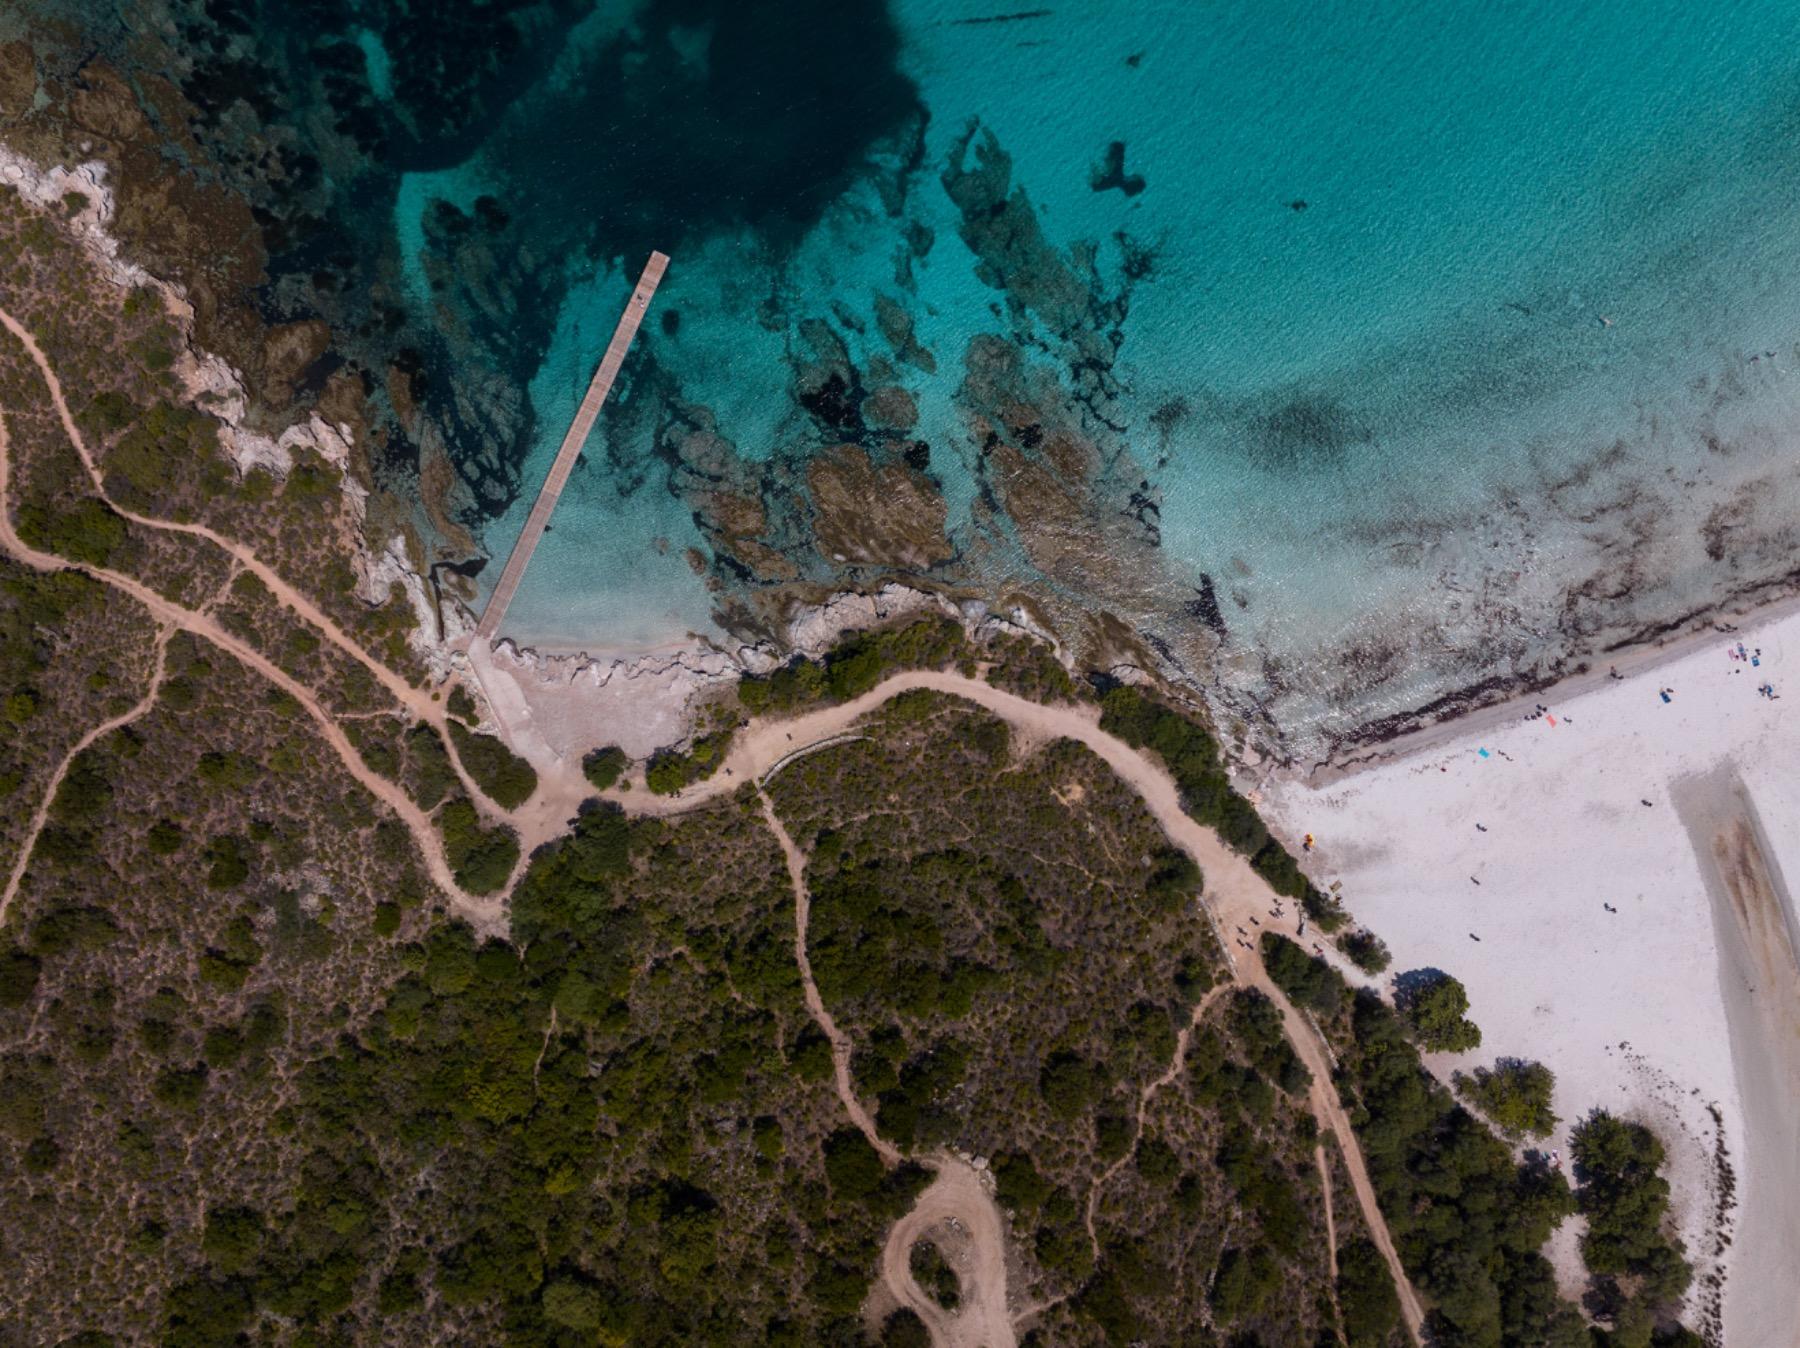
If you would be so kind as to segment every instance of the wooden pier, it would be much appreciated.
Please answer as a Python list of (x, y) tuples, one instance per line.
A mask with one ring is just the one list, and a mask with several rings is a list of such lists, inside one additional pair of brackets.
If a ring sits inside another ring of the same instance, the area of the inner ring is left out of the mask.
[(586, 441), (670, 261), (662, 252), (652, 252), (580, 405), (568, 429), (539, 494), (514, 545), (499, 580), (486, 605), (476, 630), (479, 640), (491, 644)]

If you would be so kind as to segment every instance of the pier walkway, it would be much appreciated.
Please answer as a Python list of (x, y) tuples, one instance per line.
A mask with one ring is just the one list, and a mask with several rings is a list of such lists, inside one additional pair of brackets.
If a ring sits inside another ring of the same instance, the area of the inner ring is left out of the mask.
[(616, 377), (670, 260), (662, 252), (652, 252), (582, 401), (570, 425), (542, 487), (478, 623), (477, 638), (491, 644), (598, 415)]

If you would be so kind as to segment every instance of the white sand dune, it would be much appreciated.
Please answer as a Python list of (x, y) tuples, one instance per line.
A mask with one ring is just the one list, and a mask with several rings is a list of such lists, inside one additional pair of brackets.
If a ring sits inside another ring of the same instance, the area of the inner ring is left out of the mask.
[[(1263, 808), (1287, 838), (1317, 837), (1309, 869), (1327, 883), (1341, 879), (1349, 908), (1391, 944), (1396, 970), (1440, 966), (1465, 982), (1485, 1038), (1479, 1053), (1432, 1062), (1442, 1076), (1508, 1055), (1538, 1059), (1555, 1070), (1561, 1129), (1546, 1145), (1567, 1152), (1568, 1127), (1598, 1106), (1653, 1125), (1669, 1147), (1677, 1220), (1700, 1275), (1691, 1298), (1694, 1322), (1733, 1344), (1792, 1344), (1800, 1330), (1800, 1168), (1790, 1109), (1750, 1062), (1800, 1063), (1800, 1035), (1782, 1034), (1762, 1003), (1776, 990), (1750, 987), (1745, 962), (1720, 942), (1708, 880), (1718, 875), (1678, 815), (1671, 790), (1701, 777), (1736, 774), (1759, 817), (1769, 870), (1800, 880), (1800, 615), (1771, 615), (1665, 662), (1633, 661), (1641, 670), (1620, 681), (1590, 680), (1578, 695), (1537, 694), (1503, 715), (1430, 736), (1424, 748), (1321, 786), (1277, 778), (1263, 785)], [(1571, 1291), (1580, 1279), (1572, 1240), (1554, 1248)], [(1738, 642), (1762, 654), (1758, 668), (1727, 657)], [(1721, 1160), (1736, 1168), (1737, 1213), (1730, 1212), (1731, 1187)], [(1709, 1276), (1737, 1271), (1721, 1299)], [(1767, 681), (1784, 696), (1772, 702), (1756, 692)], [(1790, 951), (1784, 975), (1800, 990)], [(1527, 721), (1538, 702), (1551, 714)], [(1748, 1091), (1738, 1072), (1756, 1071)]]

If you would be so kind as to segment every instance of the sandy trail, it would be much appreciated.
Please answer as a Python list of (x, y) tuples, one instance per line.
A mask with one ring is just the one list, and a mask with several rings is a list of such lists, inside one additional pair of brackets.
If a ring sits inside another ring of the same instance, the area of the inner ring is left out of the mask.
[(1099, 1204), (1105, 1189), (1121, 1170), (1136, 1157), (1151, 1103), (1156, 1094), (1173, 1082), (1182, 1072), (1193, 1034), (1215, 1001), (1234, 986), (1228, 983), (1213, 987), (1193, 1009), (1188, 1024), (1180, 1030), (1168, 1067), (1160, 1076), (1147, 1083), (1141, 1090), (1135, 1117), (1132, 1144), (1125, 1154), (1110, 1164), (1091, 1187), (1085, 1213), (1085, 1222), (1091, 1248), (1097, 1261), (1101, 1254), (1096, 1225)]
[[(880, 1282), (897, 1303), (913, 1310), (926, 1325), (934, 1348), (1014, 1348), (1017, 1340), (1006, 1297), (1005, 1238), (1003, 1218), (981, 1175), (961, 1159), (944, 1155), (930, 1162), (937, 1171), (934, 1181), (921, 1193), (913, 1208), (891, 1228), (880, 1259)], [(952, 1315), (920, 1287), (911, 1272), (910, 1253), (915, 1243), (944, 1227), (956, 1235), (950, 1243), (967, 1256), (954, 1261), (959, 1284), (960, 1309)]]
[[(165, 626), (158, 629), (155, 642), (155, 656), (151, 679), (143, 697), (130, 709), (97, 725), (81, 736), (62, 758), (46, 786), (23, 839), (4, 890), (0, 892), (0, 924), (4, 923), (7, 913), (28, 868), (30, 860), (58, 791), (70, 768), (79, 755), (105, 736), (137, 720), (150, 710), (159, 694), (165, 671), (167, 644), (173, 629)], [(0, 493), (4, 486), (4, 472), (0, 469)], [(4, 428), (0, 425), (0, 438), (4, 437)]]
[(763, 816), (782, 849), (795, 900), (795, 956), (802, 983), (805, 1003), (816, 1025), (831, 1043), (836, 1090), (850, 1119), (890, 1168), (903, 1159), (897, 1148), (879, 1135), (872, 1117), (855, 1093), (851, 1073), (853, 1047), (847, 1035), (840, 1030), (824, 1004), (812, 971), (806, 945), (811, 900), (804, 876), (805, 858), (775, 812), (767, 795), (758, 789)]
[(370, 770), (331, 715), (323, 707), (315, 695), (255, 649), (225, 630), (214, 618), (172, 602), (134, 578), (102, 567), (72, 564), (59, 557), (30, 548), (17, 535), (10, 514), (10, 441), (4, 411), (0, 408), (0, 547), (28, 566), (40, 571), (76, 570), (121, 591), (143, 605), (158, 624), (187, 631), (228, 654), (293, 697), (311, 716), (327, 744), (334, 750), (351, 776), (395, 813), (410, 830), (430, 876), (458, 910), (484, 931), (502, 930), (505, 911), (502, 899), (470, 896), (456, 884), (443, 855), (435, 828), (427, 815), (396, 785)]
[(1800, 1344), (1800, 1290), (1792, 1278), (1794, 1253), (1800, 1250), (1800, 1028), (1800, 920), (1752, 798), (1729, 761), (1710, 772), (1677, 780), (1670, 791), (1693, 845), (1709, 895), (1719, 950), (1718, 977), (1746, 1123), (1746, 1171), (1756, 1182), (1742, 1186), (1732, 1275), (1731, 1330), (1746, 1343)]
[[(370, 653), (301, 591), (266, 564), (247, 546), (205, 525), (178, 522), (140, 514), (113, 502), (105, 491), (102, 470), (73, 419), (57, 375), (30, 331), (6, 310), (0, 308), (0, 324), (20, 342), (40, 372), (65, 433), (82, 462), (96, 494), (122, 517), (144, 527), (202, 538), (224, 551), (241, 567), (257, 576), (279, 601), (320, 631), (331, 644), (365, 667), (396, 701), (418, 718), (433, 725), (447, 738), (447, 711), (429, 692), (419, 689)], [(454, 751), (449, 760), (470, 797), (495, 815), (507, 817), (467, 774)]]
[[(1204, 902), (1221, 925), (1261, 926), (1261, 918), (1282, 902), (1241, 856), (1182, 811), (1178, 786), (1166, 770), (1098, 725), (1099, 709), (1089, 706), (1046, 706), (951, 672), (914, 670), (899, 673), (857, 699), (785, 721), (754, 723), (739, 733), (719, 773), (673, 798), (646, 798), (639, 791), (615, 797), (636, 813), (675, 814), (730, 792), (745, 780), (756, 780), (800, 746), (847, 732), (857, 720), (902, 692), (924, 688), (975, 703), (1041, 743), (1067, 737), (1082, 742), (1137, 793), (1168, 837), (1197, 861), (1204, 875)], [(1328, 1052), (1314, 1029), (1270, 980), (1254, 941), (1231, 960), (1236, 982), (1261, 990), (1281, 1009), (1287, 1034), (1313, 1079), (1309, 1097), (1315, 1116), (1336, 1138), (1371, 1237), (1388, 1264), (1400, 1298), (1403, 1317), (1414, 1342), (1420, 1341), (1425, 1313), (1400, 1260), (1375, 1195), (1353, 1127), (1335, 1092)]]
[[(1007, 1308), (1004, 1225), (994, 1199), (980, 1175), (958, 1158), (941, 1154), (922, 1161), (937, 1174), (909, 1212), (890, 1231), (882, 1257), (880, 1279), (896, 1303), (913, 1309), (926, 1324), (935, 1348), (1012, 1348), (1015, 1339)], [(760, 785), (756, 788), (763, 816), (782, 850), (795, 900), (795, 956), (807, 1009), (831, 1045), (836, 1091), (850, 1120), (890, 1168), (905, 1159), (898, 1148), (879, 1135), (873, 1118), (856, 1095), (851, 1074), (853, 1045), (831, 1016), (818, 989), (806, 947), (811, 898), (805, 879), (805, 858)], [(952, 1315), (921, 1289), (911, 1274), (910, 1251), (917, 1240), (942, 1226), (946, 1245), (956, 1248), (961, 1307)]]
[(1332, 1296), (1335, 1304), (1335, 1281), (1338, 1273), (1336, 1228), (1333, 1207), (1333, 1189), (1328, 1156), (1325, 1146), (1322, 1141), (1315, 1147), (1315, 1159), (1320, 1175), (1328, 1242), (1329, 1272), (1333, 1282)]
[[(1132, 748), (1099, 728), (1097, 709), (1039, 705), (972, 679), (937, 671), (910, 671), (887, 681), (857, 699), (786, 722), (754, 724), (738, 736), (721, 772), (670, 802), (634, 798), (629, 805), (636, 813), (675, 813), (735, 789), (742, 780), (755, 780), (800, 744), (846, 732), (854, 721), (901, 692), (921, 687), (963, 698), (999, 715), (1034, 742), (1073, 737), (1085, 744), (1135, 789), (1171, 839), (1194, 857), (1206, 877), (1207, 903), (1223, 923), (1251, 919), (1279, 901), (1245, 861), (1182, 812), (1174, 780)], [(372, 772), (313, 693), (208, 616), (175, 604), (135, 579), (103, 568), (77, 567), (141, 602), (159, 622), (186, 630), (227, 652), (298, 700), (354, 778), (398, 815), (413, 834), (430, 875), (460, 912), (488, 931), (504, 926), (504, 901), (467, 895), (453, 880), (431, 821), (398, 786)], [(1316, 1114), (1338, 1137), (1359, 1201), (1398, 1286), (1408, 1327), (1416, 1341), (1423, 1316), (1379, 1211), (1349, 1121), (1331, 1091), (1323, 1046), (1268, 978), (1254, 949), (1233, 960), (1238, 981), (1262, 988), (1283, 1010), (1290, 1037), (1314, 1077), (1313, 1102)], [(120, 510), (125, 517), (145, 526), (202, 537), (224, 550), (339, 648), (365, 666), (401, 705), (444, 732), (447, 716), (442, 706), (373, 657), (308, 599), (241, 544), (203, 525), (179, 524)], [(33, 335), (9, 313), (0, 309), (0, 323), (22, 344), (40, 371), (64, 429), (103, 500), (103, 477), (70, 413), (59, 381)], [(558, 818), (566, 821), (585, 793), (568, 779), (534, 797), (522, 836), (521, 864)], [(65, 560), (30, 548), (15, 534), (7, 503), (11, 458), (0, 415), (0, 544), (26, 564), (41, 570), (64, 569)], [(451, 761), (470, 796), (517, 825), (521, 816), (495, 808), (451, 754)]]

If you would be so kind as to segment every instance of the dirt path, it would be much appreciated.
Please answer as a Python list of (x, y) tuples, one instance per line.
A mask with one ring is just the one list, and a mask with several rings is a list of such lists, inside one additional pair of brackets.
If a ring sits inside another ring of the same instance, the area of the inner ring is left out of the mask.
[[(738, 735), (721, 773), (668, 802), (638, 796), (627, 803), (634, 813), (677, 813), (734, 790), (743, 780), (755, 780), (800, 745), (847, 731), (855, 721), (899, 693), (920, 687), (964, 698), (1001, 717), (1031, 740), (1078, 739), (1135, 789), (1169, 837), (1195, 858), (1205, 875), (1207, 903), (1221, 923), (1256, 922), (1276, 898), (1243, 859), (1181, 811), (1178, 787), (1165, 771), (1100, 727), (1095, 708), (1042, 706), (973, 679), (937, 671), (910, 671), (888, 680), (862, 697), (785, 722), (754, 724)], [(398, 786), (370, 770), (316, 696), (248, 644), (231, 635), (208, 615), (175, 604), (134, 578), (104, 568), (76, 566), (26, 546), (12, 527), (8, 497), (10, 460), (3, 416), (0, 412), (0, 546), (38, 570), (77, 569), (133, 597), (160, 623), (188, 631), (226, 652), (300, 701), (352, 776), (398, 815), (412, 832), (429, 872), (460, 912), (488, 931), (504, 928), (504, 899), (477, 899), (455, 885), (430, 819)], [(1313, 1076), (1312, 1102), (1316, 1115), (1336, 1135), (1375, 1242), (1391, 1266), (1409, 1330), (1417, 1341), (1423, 1314), (1382, 1218), (1349, 1120), (1335, 1098), (1323, 1045), (1269, 979), (1254, 948), (1233, 959), (1237, 981), (1263, 989), (1283, 1010), (1290, 1037)], [(254, 574), (282, 601), (363, 666), (412, 714), (445, 732), (447, 715), (443, 707), (373, 656), (247, 547), (204, 525), (182, 524), (119, 510), (139, 525), (206, 538)], [(103, 500), (103, 477), (71, 415), (59, 381), (31, 332), (1, 308), (0, 321), (36, 363), (62, 424)], [(534, 801), (524, 842), (527, 855), (545, 829), (580, 805), (574, 787)], [(516, 812), (502, 811), (472, 782), (454, 752), (450, 760), (472, 799), (483, 803), (491, 813), (518, 825)]]
[(851, 1072), (853, 1045), (833, 1020), (819, 993), (806, 947), (811, 897), (804, 879), (805, 858), (775, 812), (768, 796), (758, 787), (758, 793), (763, 815), (783, 853), (795, 900), (795, 958), (802, 982), (804, 1001), (816, 1025), (830, 1042), (837, 1092), (851, 1121), (889, 1167), (899, 1164), (902, 1155), (893, 1144), (880, 1137), (872, 1117), (855, 1093)]
[[(902, 692), (923, 688), (972, 701), (1038, 741), (1072, 738), (1084, 744), (1135, 791), (1169, 838), (1195, 859), (1203, 871), (1205, 902), (1220, 926), (1260, 926), (1262, 917), (1281, 901), (1247, 862), (1181, 809), (1179, 788), (1166, 770), (1098, 725), (1099, 709), (1089, 706), (1045, 706), (952, 672), (915, 670), (899, 673), (857, 699), (784, 721), (754, 723), (737, 734), (720, 773), (672, 798), (646, 798), (640, 791), (618, 799), (636, 813), (676, 814), (728, 793), (745, 780), (759, 780), (771, 767), (806, 744), (847, 732), (856, 721)], [(1281, 1010), (1289, 1039), (1313, 1078), (1308, 1100), (1321, 1125), (1335, 1136), (1371, 1237), (1388, 1264), (1399, 1295), (1404, 1320), (1415, 1343), (1421, 1340), (1424, 1309), (1403, 1267), (1382, 1214), (1352, 1124), (1337, 1097), (1325, 1043), (1269, 977), (1255, 942), (1234, 953), (1231, 964), (1237, 983), (1261, 989)]]
[(1328, 1242), (1329, 1272), (1335, 1284), (1338, 1271), (1337, 1242), (1333, 1205), (1333, 1188), (1328, 1156), (1325, 1146), (1322, 1141), (1315, 1147), (1315, 1159), (1320, 1175)]
[[(155, 642), (155, 660), (148, 688), (140, 701), (128, 710), (97, 725), (80, 737), (64, 756), (49, 780), (22, 840), (4, 891), (0, 891), (0, 925), (4, 921), (26, 872), (37, 841), (44, 827), (58, 791), (70, 768), (82, 752), (107, 735), (135, 721), (148, 712), (159, 694), (164, 675), (167, 643), (173, 629), (166, 626), (158, 629)], [(0, 437), (4, 436), (4, 428), (0, 425)], [(5, 482), (0, 472), (0, 486)]]
[[(882, 1253), (879, 1276), (882, 1285), (898, 1304), (912, 1309), (924, 1323), (935, 1348), (1015, 1348), (1017, 1338), (1007, 1306), (1004, 1220), (981, 1175), (963, 1160), (947, 1156), (935, 1159), (936, 1178), (920, 1195), (913, 1208), (891, 1228)], [(952, 1264), (958, 1274), (960, 1307), (951, 1314), (919, 1286), (911, 1271), (910, 1254), (915, 1242), (946, 1230), (954, 1238), (944, 1241), (958, 1252)]]
[(1167, 1070), (1141, 1089), (1131, 1147), (1097, 1178), (1090, 1190), (1085, 1216), (1086, 1228), (1096, 1262), (1101, 1254), (1096, 1225), (1099, 1202), (1106, 1187), (1126, 1165), (1136, 1158), (1150, 1104), (1156, 1094), (1175, 1080), (1183, 1069), (1193, 1034), (1219, 996), (1232, 988), (1232, 984), (1221, 984), (1211, 989), (1193, 1009), (1188, 1024), (1180, 1031)]
[[(890, 1229), (881, 1260), (880, 1281), (897, 1304), (912, 1308), (925, 1324), (935, 1348), (1012, 1348), (1016, 1341), (1007, 1307), (1004, 1220), (982, 1176), (960, 1158), (940, 1153), (921, 1162), (937, 1174), (909, 1212)], [(795, 957), (809, 1014), (831, 1044), (836, 1090), (848, 1117), (890, 1168), (905, 1159), (896, 1146), (880, 1136), (873, 1118), (855, 1093), (851, 1070), (854, 1045), (832, 1018), (818, 989), (806, 947), (811, 898), (805, 879), (805, 857), (780, 819), (760, 783), (756, 789), (764, 819), (782, 850), (795, 900)], [(958, 1275), (961, 1306), (955, 1314), (947, 1311), (918, 1285), (911, 1272), (910, 1251), (918, 1240), (934, 1234), (942, 1247), (956, 1252), (951, 1261)]]
[(145, 607), (157, 623), (191, 633), (228, 654), (293, 697), (311, 716), (327, 744), (335, 751), (350, 775), (393, 811), (411, 831), (430, 876), (461, 913), (485, 931), (504, 928), (504, 902), (499, 898), (481, 899), (466, 893), (454, 882), (430, 818), (398, 786), (370, 770), (315, 694), (249, 645), (225, 630), (213, 617), (174, 603), (134, 578), (102, 567), (72, 564), (59, 557), (30, 548), (17, 535), (10, 513), (10, 443), (4, 409), (0, 409), (0, 547), (24, 564), (38, 571), (76, 570), (121, 591)]
[[(177, 522), (135, 512), (112, 501), (105, 491), (103, 473), (72, 416), (57, 375), (30, 331), (6, 310), (0, 308), (0, 324), (19, 341), (37, 367), (69, 441), (82, 462), (96, 494), (121, 516), (139, 526), (206, 539), (259, 579), (279, 601), (317, 629), (333, 645), (365, 667), (396, 701), (418, 718), (430, 723), (447, 737), (448, 714), (444, 706), (376, 658), (302, 592), (265, 563), (248, 546), (203, 524)], [(498, 817), (508, 817), (467, 774), (453, 751), (449, 759), (469, 796)]]

